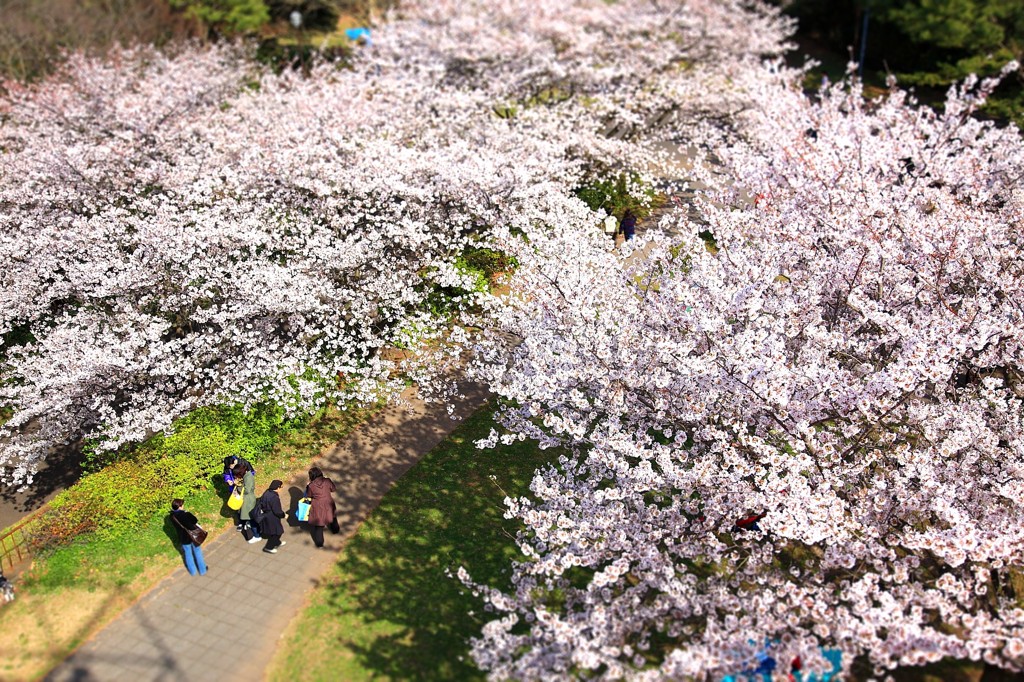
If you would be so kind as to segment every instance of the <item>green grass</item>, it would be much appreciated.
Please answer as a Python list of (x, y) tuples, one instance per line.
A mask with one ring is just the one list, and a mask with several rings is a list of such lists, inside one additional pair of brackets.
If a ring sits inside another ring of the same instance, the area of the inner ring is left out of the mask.
[[(530, 442), (478, 451), (472, 442), (486, 436), (493, 425), (490, 408), (483, 408), (418, 463), (391, 490), (347, 544), (336, 565), (311, 596), (311, 604), (296, 621), (278, 651), (267, 679), (292, 680), (298, 670), (305, 682), (343, 680), (471, 680), (484, 679), (468, 657), (468, 639), (478, 634), (486, 618), (480, 600), (469, 594), (457, 579), (446, 574), (463, 565), (477, 581), (498, 587), (507, 586), (511, 560), (519, 555), (513, 540), (518, 524), (504, 518), (504, 496), (524, 494), (536, 468), (557, 456), (552, 450), (540, 451)], [(309, 656), (311, 650), (323, 655)]]
[[(164, 516), (152, 518), (136, 534), (112, 537), (84, 536), (81, 540), (48, 552), (37, 559), (32, 569), (23, 576), (22, 589), (57, 595), (65, 588), (86, 584), (93, 589), (118, 588), (127, 587), (148, 569), (159, 565), (168, 570), (177, 563), (171, 538), (164, 534)], [(194, 511), (206, 527), (215, 527), (209, 520), (212, 516), (208, 513), (200, 513), (200, 504), (194, 503)], [(202, 500), (202, 507), (211, 507), (210, 501), (204, 497), (196, 496), (195, 500)]]
[[(166, 509), (160, 511), (148, 519), (135, 533), (110, 536), (87, 534), (75, 542), (45, 552), (35, 559), (32, 569), (23, 576), (23, 589), (44, 593), (58, 594), (66, 587), (86, 586), (92, 589), (123, 588), (129, 586), (147, 571), (160, 576), (180, 563), (180, 556), (175, 547), (177, 534), (168, 517), (169, 501)], [(224, 502), (228, 493), (223, 485), (217, 487), (211, 486), (188, 497), (187, 507), (210, 533), (218, 532), (233, 524)]]

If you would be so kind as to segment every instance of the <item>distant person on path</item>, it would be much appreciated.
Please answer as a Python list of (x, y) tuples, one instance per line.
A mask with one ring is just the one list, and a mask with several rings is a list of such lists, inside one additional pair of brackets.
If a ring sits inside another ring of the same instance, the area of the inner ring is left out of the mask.
[(186, 567), (190, 575), (206, 575), (207, 568), (201, 547), (194, 544), (187, 531), (195, 529), (198, 525), (198, 519), (192, 514), (184, 509), (184, 499), (172, 499), (170, 516), (176, 529), (183, 552)]
[(306, 488), (306, 496), (311, 499), (311, 504), (308, 519), (314, 543), (317, 548), (322, 548), (324, 544), (324, 527), (329, 525), (332, 532), (336, 534), (340, 532), (340, 527), (336, 517), (337, 512), (333, 494), (336, 488), (331, 479), (325, 477), (320, 469), (314, 466), (309, 471), (309, 483)]
[(275, 479), (270, 484), (267, 491), (259, 498), (256, 508), (258, 509), (257, 515), (262, 536), (268, 539), (263, 551), (272, 554), (277, 553), (277, 548), (286, 544), (281, 538), (284, 531), (282, 520), (287, 516), (283, 510), (278, 491), (283, 485), (283, 481)]
[(626, 241), (629, 241), (633, 239), (635, 235), (636, 221), (637, 219), (631, 209), (627, 209), (623, 216), (621, 223), (621, 229)]
[(256, 505), (257, 499), (255, 492), (255, 473), (251, 465), (239, 463), (231, 470), (237, 484), (242, 487), (243, 500), (239, 515), (243, 533), (249, 543), (254, 543), (261, 540), (260, 532), (257, 524), (252, 523), (251, 514)]

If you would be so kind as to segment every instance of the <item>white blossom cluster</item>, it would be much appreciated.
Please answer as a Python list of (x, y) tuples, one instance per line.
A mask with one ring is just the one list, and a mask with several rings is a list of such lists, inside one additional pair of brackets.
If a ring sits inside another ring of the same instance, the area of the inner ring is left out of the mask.
[[(805, 97), (796, 74), (771, 64), (738, 77), (749, 106), (734, 115), (728, 137), (713, 128), (684, 130), (709, 151), (691, 172), (708, 187), (693, 221), (680, 211), (623, 260), (583, 242), (535, 238), (515, 252), (522, 265), (498, 311), (504, 333), (483, 346), (478, 370), (505, 399), (504, 426), (480, 445), (526, 437), (570, 452), (534, 477), (529, 498), (507, 499), (508, 516), (524, 523), (511, 593), (475, 584), (497, 616), (474, 643), (474, 658), (496, 678), (709, 679), (756, 668), (756, 654), (767, 646), (781, 681), (799, 656), (806, 672), (831, 669), (820, 648), (841, 649), (846, 671), (861, 656), (877, 674), (952, 657), (1024, 670), (1024, 409), (1024, 241), (1024, 149), (1019, 132), (970, 117), (995, 83), (970, 81), (950, 92), (942, 114), (917, 106), (900, 90), (867, 102), (856, 83), (845, 82)], [(738, 520), (762, 514), (756, 529), (740, 530)]]

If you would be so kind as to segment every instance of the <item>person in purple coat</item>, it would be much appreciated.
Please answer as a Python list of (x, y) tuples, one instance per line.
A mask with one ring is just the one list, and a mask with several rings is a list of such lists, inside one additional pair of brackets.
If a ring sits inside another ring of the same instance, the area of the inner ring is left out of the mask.
[(333, 496), (336, 486), (329, 478), (325, 477), (320, 469), (314, 466), (308, 471), (309, 483), (306, 488), (306, 496), (311, 499), (309, 515), (307, 521), (311, 529), (312, 538), (316, 547), (321, 548), (324, 544), (324, 528), (329, 525), (333, 534), (341, 532), (337, 517), (336, 505)]

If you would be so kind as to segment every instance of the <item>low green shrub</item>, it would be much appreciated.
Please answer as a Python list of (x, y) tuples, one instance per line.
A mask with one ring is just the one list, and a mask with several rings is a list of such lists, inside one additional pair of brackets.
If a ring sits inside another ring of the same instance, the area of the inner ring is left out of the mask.
[(620, 221), (628, 209), (638, 218), (643, 218), (650, 214), (657, 198), (657, 193), (651, 185), (644, 182), (636, 173), (621, 173), (615, 176), (596, 179), (576, 189), (574, 194), (594, 211), (604, 210), (608, 214), (613, 215)]
[(470, 276), (473, 280), (470, 290), (460, 287), (440, 286), (432, 283), (424, 276), (424, 285), (430, 287), (422, 307), (424, 311), (436, 316), (447, 317), (467, 295), (489, 291), (500, 275), (514, 270), (517, 264), (514, 258), (497, 250), (481, 247), (469, 247), (455, 260), (455, 267), (461, 274)]
[(170, 0), (171, 7), (184, 11), (186, 16), (200, 22), (219, 35), (248, 34), (256, 32), (270, 21), (270, 11), (263, 0)]
[(96, 530), (99, 516), (99, 507), (93, 500), (86, 498), (75, 499), (64, 492), (52, 500), (50, 507), (37, 521), (26, 527), (29, 545), (35, 549), (57, 546), (68, 543), (81, 536)]
[(513, 271), (517, 264), (514, 258), (500, 251), (487, 248), (473, 247), (467, 249), (456, 261), (456, 266), (462, 270), (478, 273), (483, 279), (485, 285), (491, 282), (500, 275)]

